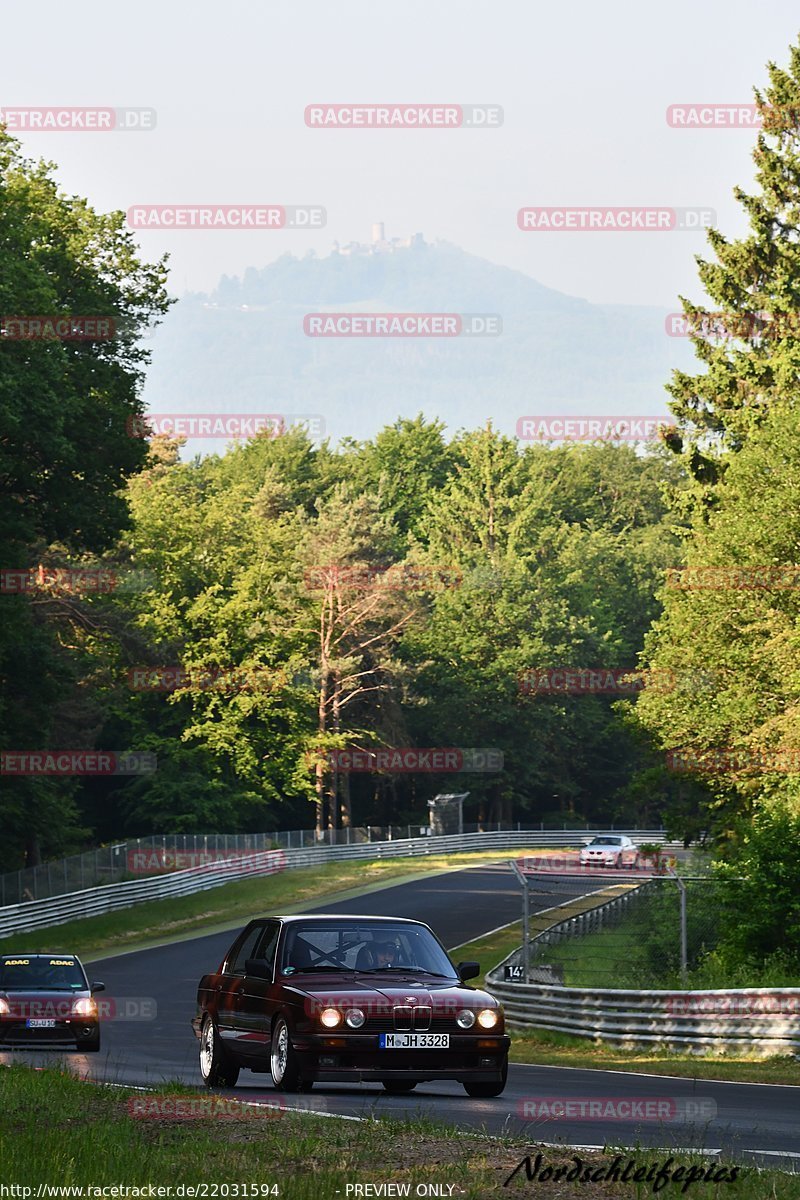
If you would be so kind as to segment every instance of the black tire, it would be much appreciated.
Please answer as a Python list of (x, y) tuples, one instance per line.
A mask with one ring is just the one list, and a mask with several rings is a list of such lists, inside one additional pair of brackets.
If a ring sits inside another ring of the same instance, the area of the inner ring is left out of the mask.
[(235, 1087), (240, 1071), (239, 1065), (233, 1061), (223, 1045), (211, 1016), (205, 1015), (201, 1029), (200, 1040), (200, 1071), (205, 1085), (208, 1089), (223, 1087)]
[(279, 1016), (273, 1028), (270, 1055), (270, 1072), (275, 1090), (288, 1093), (309, 1092), (313, 1086), (313, 1081), (302, 1079), (296, 1053), (292, 1045), (291, 1036), (287, 1022), (283, 1016)]
[(415, 1081), (389, 1080), (382, 1080), (382, 1084), (387, 1093), (399, 1095), (407, 1094), (413, 1091), (417, 1085)]
[(622, 868), (623, 863), (623, 859), (620, 853), (615, 860), (614, 867), (618, 870)]
[(500, 1095), (506, 1087), (508, 1067), (507, 1058), (503, 1065), (501, 1081), (488, 1083), (478, 1082), (465, 1082), (463, 1085), (467, 1095), (473, 1098), (492, 1098)]
[(95, 1053), (100, 1051), (100, 1038), (99, 1033), (97, 1035), (86, 1041), (77, 1043), (77, 1049), (84, 1052), (91, 1053)]

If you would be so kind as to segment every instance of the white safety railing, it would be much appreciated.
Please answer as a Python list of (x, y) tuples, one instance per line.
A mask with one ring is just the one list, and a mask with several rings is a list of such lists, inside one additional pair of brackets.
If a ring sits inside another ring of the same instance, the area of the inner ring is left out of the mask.
[[(764, 1055), (796, 1054), (800, 1049), (800, 987), (680, 991), (566, 987), (553, 979), (554, 967), (531, 965), (531, 982), (513, 976), (520, 972), (522, 951), (518, 948), (485, 975), (487, 988), (504, 1006), (507, 1024), (513, 1029), (541, 1029), (628, 1046), (660, 1046), (697, 1053), (746, 1049)], [(637, 904), (652, 883), (646, 883), (563, 921), (556, 920), (559, 906), (552, 910), (553, 924), (530, 941), (532, 945), (547, 945), (598, 930), (619, 918), (631, 904)]]
[(624, 1045), (650, 1045), (697, 1052), (740, 1050), (755, 1051), (764, 1055), (797, 1054), (800, 1050), (800, 988), (668, 992), (652, 990), (586, 989), (503, 980), (501, 966), (486, 974), (487, 989), (503, 1003), (508, 1025), (514, 1029), (543, 1029)]
[[(405, 857), (457, 852), (580, 846), (589, 837), (604, 830), (556, 831), (499, 830), (488, 832), (412, 838), (287, 850), (239, 852), (225, 860), (142, 879), (103, 885), (40, 900), (29, 901), (0, 908), (0, 938), (14, 934), (63, 924), (70, 921), (111, 912), (145, 902), (200, 892), (248, 876), (270, 874), (283, 869), (295, 869), (338, 860), (369, 860), (387, 857)], [(665, 842), (664, 831), (620, 831), (645, 842)]]

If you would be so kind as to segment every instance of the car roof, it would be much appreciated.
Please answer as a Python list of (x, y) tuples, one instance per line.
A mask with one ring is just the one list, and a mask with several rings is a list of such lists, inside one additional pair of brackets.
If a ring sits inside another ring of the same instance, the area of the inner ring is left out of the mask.
[(0, 953), (0, 959), (35, 958), (57, 957), (64, 958), (68, 958), (80, 961), (78, 956), (69, 951), (59, 950), (38, 951), (34, 952), (21, 950), (22, 951), (6, 952)]
[(305, 914), (270, 914), (253, 919), (253, 921), (277, 920), (287, 924), (306, 922), (328, 922), (351, 923), (355, 922), (411, 924), (427, 927), (424, 922), (408, 918), (361, 914), (303, 913)]

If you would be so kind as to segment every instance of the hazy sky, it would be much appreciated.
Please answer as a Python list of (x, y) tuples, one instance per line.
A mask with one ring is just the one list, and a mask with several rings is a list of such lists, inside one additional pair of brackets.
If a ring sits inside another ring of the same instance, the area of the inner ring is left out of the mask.
[[(674, 305), (677, 292), (697, 295), (693, 257), (705, 244), (701, 233), (523, 232), (517, 230), (516, 211), (526, 205), (608, 205), (697, 206), (714, 209), (723, 232), (741, 233), (742, 217), (731, 196), (733, 184), (751, 185), (753, 132), (736, 129), (679, 130), (666, 125), (666, 106), (680, 102), (751, 103), (753, 84), (763, 84), (767, 60), (785, 63), (800, 26), (800, 9), (788, 0), (718, 0), (648, 5), (630, 0), (541, 4), (533, 0), (479, 5), (469, 0), (223, 4), (209, 0), (140, 0), (134, 4), (39, 2), (35, 6), (5, 3), (2, 14), (4, 51), (0, 106), (139, 106), (157, 109), (157, 129), (144, 133), (27, 133), (20, 136), (27, 153), (56, 160), (61, 183), (103, 210), (146, 204), (252, 203), (319, 204), (328, 211), (323, 231), (146, 231), (137, 235), (146, 255), (171, 252), (173, 293), (212, 287), (220, 275), (264, 265), (286, 252), (327, 254), (333, 240), (368, 240), (372, 221), (385, 221), (387, 236), (422, 231), (427, 239), (444, 238), (493, 261), (519, 268), (550, 287), (597, 302)], [(318, 130), (304, 126), (304, 108), (317, 101), (493, 103), (505, 110), (502, 128), (479, 130)]]

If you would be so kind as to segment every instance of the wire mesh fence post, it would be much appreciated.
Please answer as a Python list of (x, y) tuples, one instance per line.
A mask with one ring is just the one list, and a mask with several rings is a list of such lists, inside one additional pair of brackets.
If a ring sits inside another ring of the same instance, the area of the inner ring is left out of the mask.
[(687, 903), (686, 886), (684, 882), (673, 870), (672, 873), (679, 890), (680, 904), (680, 970), (682, 983), (685, 987), (688, 974), (687, 919)]
[(522, 956), (523, 978), (524, 983), (529, 982), (530, 962), (530, 910), (528, 880), (514, 860), (509, 860), (509, 864), (523, 890), (522, 941)]

